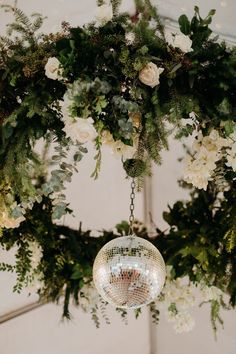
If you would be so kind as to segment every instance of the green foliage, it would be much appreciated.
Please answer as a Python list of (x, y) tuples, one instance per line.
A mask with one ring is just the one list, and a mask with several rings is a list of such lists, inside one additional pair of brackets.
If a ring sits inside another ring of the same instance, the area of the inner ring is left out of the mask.
[(223, 327), (223, 321), (221, 317), (220, 316), (220, 305), (218, 301), (216, 300), (212, 300), (211, 303), (211, 319), (212, 327), (216, 335), (217, 327), (217, 323), (221, 324)]
[(227, 242), (226, 248), (229, 253), (233, 251), (236, 246), (236, 234), (235, 230), (228, 230), (225, 235), (224, 238)]
[(151, 314), (152, 320), (153, 323), (157, 325), (159, 322), (159, 317), (160, 313), (156, 306), (156, 305), (154, 302), (149, 305), (149, 306)]
[(146, 165), (144, 161), (137, 159), (127, 159), (123, 164), (123, 166), (127, 174), (127, 176), (131, 176), (129, 177), (135, 178), (139, 177), (144, 174), (145, 168), (146, 170)]
[[(202, 191), (195, 193), (193, 199), (187, 203), (177, 202), (169, 211), (164, 213), (164, 218), (171, 227), (168, 235), (162, 235), (159, 239), (158, 246), (168, 261), (166, 262), (173, 266), (175, 273), (175, 277), (181, 277), (188, 275), (193, 282), (199, 281), (198, 274), (202, 278), (207, 279), (212, 284), (218, 287), (223, 291), (229, 293), (231, 305), (235, 304), (235, 282), (232, 280), (236, 278), (235, 267), (235, 248), (230, 249), (233, 247), (231, 232), (227, 231), (232, 229), (232, 224), (235, 228), (235, 209), (236, 201), (235, 184), (233, 181), (231, 190), (224, 193), (224, 198), (219, 208), (215, 208), (217, 198), (217, 194), (209, 189), (206, 193)], [(200, 273), (195, 273), (194, 266), (196, 266)]]
[(186, 15), (181, 15), (178, 20), (181, 32), (186, 35), (189, 35), (191, 32), (191, 25), (189, 20), (188, 19)]

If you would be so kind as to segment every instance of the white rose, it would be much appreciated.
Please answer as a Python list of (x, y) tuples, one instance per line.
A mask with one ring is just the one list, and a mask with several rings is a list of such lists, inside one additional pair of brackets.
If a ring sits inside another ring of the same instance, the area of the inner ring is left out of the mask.
[(70, 137), (72, 141), (77, 141), (83, 144), (87, 142), (92, 141), (97, 137), (97, 133), (95, 128), (94, 127), (93, 122), (94, 122), (92, 118), (82, 119), (84, 118), (75, 118), (75, 121), (71, 120), (70, 122), (66, 121), (65, 126), (63, 129), (68, 137)]
[(149, 86), (153, 88), (154, 87), (160, 83), (159, 79), (160, 75), (164, 70), (164, 68), (159, 68), (152, 62), (150, 62), (140, 71), (139, 76), (139, 80), (144, 84)]
[(49, 58), (45, 66), (45, 75), (49, 78), (53, 80), (60, 80), (62, 77), (62, 69), (60, 68), (60, 64), (59, 60), (55, 57), (50, 57), (52, 58)]
[(173, 41), (173, 45), (175, 48), (179, 48), (181, 51), (185, 53), (190, 52), (194, 49), (191, 48), (192, 44), (192, 40), (187, 36), (183, 34), (176, 34)]
[(107, 4), (105, 4), (98, 7), (96, 17), (97, 21), (101, 23), (102, 24), (104, 24), (112, 20), (113, 16), (112, 6)]

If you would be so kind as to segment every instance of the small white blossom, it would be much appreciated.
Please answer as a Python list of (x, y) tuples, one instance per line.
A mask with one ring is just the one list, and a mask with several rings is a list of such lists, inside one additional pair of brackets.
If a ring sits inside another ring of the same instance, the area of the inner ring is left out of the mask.
[(189, 118), (181, 118), (181, 125), (184, 126), (190, 125), (191, 126), (197, 125), (198, 123), (196, 116), (194, 112), (190, 112), (189, 114)]
[(60, 67), (61, 64), (60, 64), (59, 60), (55, 57), (50, 57), (47, 62), (45, 66), (45, 75), (49, 78), (53, 80), (60, 80), (62, 77), (62, 70)]
[(219, 300), (222, 294), (222, 291), (218, 288), (214, 286), (204, 286), (201, 288), (201, 292), (202, 300), (206, 302), (213, 300)]
[(195, 297), (194, 295), (192, 286), (189, 285), (184, 283), (184, 280), (179, 278), (175, 280), (171, 280), (167, 278), (167, 280), (164, 288), (162, 292), (163, 299), (162, 300), (162, 305), (168, 309), (171, 304), (174, 303), (178, 311), (179, 310), (185, 310), (189, 309), (195, 305)]
[[(199, 159), (195, 159), (189, 156), (188, 155), (185, 159), (184, 179), (187, 183), (191, 183), (193, 186), (197, 188), (206, 190), (207, 189), (208, 181), (210, 180), (211, 176), (212, 168), (209, 168), (208, 164), (206, 159), (203, 158)], [(215, 163), (214, 166), (210, 165), (210, 167), (214, 167), (213, 170), (215, 167)]]
[(128, 45), (132, 45), (135, 41), (135, 33), (133, 32), (129, 32), (125, 34), (126, 44)]
[(114, 155), (122, 157), (124, 160), (133, 158), (134, 154), (135, 154), (136, 150), (135, 146), (132, 146), (125, 144), (120, 140), (117, 141), (116, 140), (112, 146), (112, 150), (114, 154)]
[(36, 242), (29, 242), (29, 250), (31, 253), (32, 254), (31, 259), (31, 266), (34, 270), (37, 269), (41, 261), (43, 255), (42, 251), (42, 247)]
[(173, 323), (174, 331), (175, 329), (176, 333), (190, 332), (194, 328), (195, 324), (195, 320), (194, 319), (189, 313), (184, 311), (185, 312), (178, 312), (177, 314), (173, 314), (169, 316), (168, 320)]
[(112, 150), (113, 154), (117, 157), (122, 157), (124, 160), (129, 159), (133, 157), (136, 151), (136, 145), (132, 146), (125, 144), (120, 140), (115, 141), (112, 135), (109, 131), (105, 130), (102, 133), (102, 143), (105, 145), (109, 146)]
[(203, 136), (200, 131), (194, 143), (192, 148), (193, 152), (193, 156), (188, 156), (185, 160), (184, 180), (189, 183), (193, 184), (197, 188), (206, 190), (209, 180), (210, 180), (214, 170), (216, 167), (216, 163), (222, 156), (222, 148), (228, 146), (228, 140), (223, 138), (219, 135), (218, 131), (213, 129), (208, 136)]
[(193, 329), (195, 322), (194, 320), (188, 311), (196, 305), (196, 300), (194, 292), (194, 288), (189, 282), (188, 278), (183, 278), (171, 279), (171, 267), (167, 266), (167, 276), (166, 283), (163, 289), (161, 294), (158, 298), (156, 304), (160, 308), (164, 309), (167, 321), (172, 323), (174, 328), (177, 333), (187, 332)]
[(100, 299), (99, 295), (93, 284), (85, 284), (81, 290), (79, 295), (80, 295), (79, 299), (79, 303), (82, 309), (86, 312), (88, 312), (92, 310), (98, 303)]
[(226, 165), (229, 167), (232, 167), (233, 171), (236, 172), (236, 143), (234, 143), (232, 147), (230, 147), (232, 148), (227, 150), (227, 161)]
[(29, 292), (30, 293), (34, 293), (38, 290), (44, 286), (43, 278), (43, 274), (42, 273), (38, 268), (40, 264), (43, 255), (43, 251), (41, 246), (36, 242), (29, 242), (29, 249), (32, 255), (30, 256), (31, 269), (30, 273), (28, 277), (30, 280), (26, 287)]
[(154, 87), (158, 85), (159, 85), (160, 81), (159, 82), (160, 75), (164, 70), (164, 68), (158, 68), (157, 65), (152, 62), (150, 62), (140, 71), (139, 76), (139, 80), (144, 84), (149, 86), (153, 88)]
[(232, 168), (235, 173), (236, 171), (236, 130), (235, 132), (231, 134), (228, 140), (229, 142), (229, 146), (230, 148), (226, 150), (227, 156), (226, 154), (227, 161), (226, 165)]
[(105, 4), (98, 7), (96, 17), (97, 21), (103, 25), (108, 22), (112, 20), (113, 16), (113, 13), (112, 6), (107, 4)]
[(193, 120), (196, 120), (197, 118), (196, 113), (193, 111), (189, 113), (189, 117)]

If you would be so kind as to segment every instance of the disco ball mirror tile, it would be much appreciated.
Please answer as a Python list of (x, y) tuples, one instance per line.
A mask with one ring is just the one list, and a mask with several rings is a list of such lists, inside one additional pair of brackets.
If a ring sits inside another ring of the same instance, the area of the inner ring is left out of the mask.
[(113, 240), (107, 243), (99, 252), (95, 260), (93, 268), (93, 277), (94, 283), (99, 293), (105, 301), (117, 307), (126, 309), (131, 308), (137, 308), (152, 302), (158, 295), (161, 291), (164, 285), (166, 274), (164, 261), (159, 251), (147, 240), (134, 236), (124, 236)]

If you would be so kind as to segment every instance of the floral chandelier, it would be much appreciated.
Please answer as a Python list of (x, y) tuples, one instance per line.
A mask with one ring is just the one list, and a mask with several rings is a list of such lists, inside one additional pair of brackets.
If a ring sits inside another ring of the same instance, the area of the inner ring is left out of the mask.
[[(177, 139), (192, 135), (196, 138), (192, 148), (186, 153), (183, 186), (191, 189), (191, 200), (185, 203), (178, 201), (164, 216), (170, 227), (165, 233), (157, 229), (155, 238), (150, 240), (162, 253), (168, 268), (167, 283), (158, 299), (149, 305), (156, 323), (161, 306), (166, 308), (169, 317), (178, 333), (193, 328), (193, 320), (188, 311), (193, 302), (195, 288), (202, 294), (202, 302), (210, 302), (213, 328), (221, 321), (219, 309), (235, 307), (236, 293), (235, 245), (236, 240), (236, 48), (230, 48), (213, 35), (210, 26), (215, 11), (211, 10), (206, 18), (202, 18), (197, 7), (191, 21), (183, 14), (179, 19), (179, 33), (173, 33), (163, 26), (157, 10), (148, 0), (136, 0), (136, 13), (132, 16), (119, 12), (120, 0), (114, 0), (109, 4), (99, 0), (96, 21), (86, 26), (74, 28), (63, 22), (61, 32), (46, 35), (38, 33), (44, 18), (35, 13), (30, 20), (19, 8), (6, 5), (1, 7), (15, 16), (15, 21), (7, 26), (7, 35), (0, 37), (0, 114), (1, 132), (0, 161), (0, 221), (1, 245), (6, 251), (17, 245), (15, 266), (0, 262), (0, 270), (18, 273), (14, 291), (20, 292), (22, 288), (37, 283), (38, 292), (42, 299), (55, 302), (64, 297), (64, 316), (69, 317), (69, 303), (71, 298), (79, 305), (90, 310), (97, 325), (99, 308), (103, 314), (105, 302), (97, 296), (92, 285), (92, 265), (96, 255), (105, 243), (128, 232), (129, 225), (124, 222), (117, 225), (116, 232), (104, 231), (98, 239), (90, 231), (74, 230), (68, 227), (57, 225), (56, 220), (71, 211), (64, 195), (65, 183), (70, 182), (79, 162), (87, 153), (86, 143), (92, 142), (96, 149), (93, 178), (98, 178), (101, 167), (102, 147), (106, 145), (121, 158), (128, 178), (135, 179), (136, 187), (141, 189), (143, 177), (151, 173), (151, 162), (161, 163), (160, 151), (168, 146), (168, 136), (173, 129)], [(148, 232), (142, 224), (137, 223), (132, 227), (136, 235), (148, 239)], [(36, 153), (35, 145), (39, 140), (45, 143), (43, 155)], [(46, 158), (49, 147), (53, 151), (51, 159)], [(127, 310), (121, 309), (121, 315), (125, 316)], [(73, 161), (67, 156), (72, 153)]]

